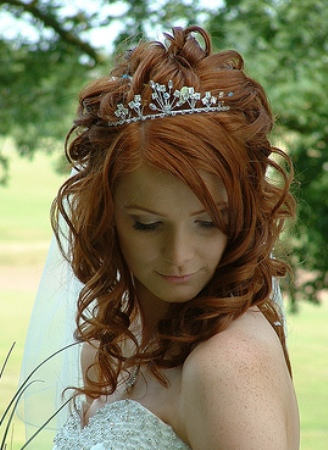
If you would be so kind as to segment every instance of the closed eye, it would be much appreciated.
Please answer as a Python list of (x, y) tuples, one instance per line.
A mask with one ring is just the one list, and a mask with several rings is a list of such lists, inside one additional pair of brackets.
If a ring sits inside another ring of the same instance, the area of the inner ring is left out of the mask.
[(212, 228), (216, 227), (216, 224), (214, 222), (210, 221), (198, 221), (198, 223), (199, 223), (201, 227), (206, 228)]
[[(152, 231), (156, 229), (161, 223), (161, 222), (148, 223), (148, 224), (140, 222), (141, 221), (135, 221), (133, 225), (133, 228), (137, 230), (148, 231)], [(203, 228), (215, 228), (216, 226), (215, 222), (209, 221), (197, 221), (198, 224)]]
[(148, 231), (155, 230), (160, 223), (161, 222), (156, 222), (147, 224), (137, 221), (135, 221), (134, 225), (133, 223), (133, 228), (137, 230)]

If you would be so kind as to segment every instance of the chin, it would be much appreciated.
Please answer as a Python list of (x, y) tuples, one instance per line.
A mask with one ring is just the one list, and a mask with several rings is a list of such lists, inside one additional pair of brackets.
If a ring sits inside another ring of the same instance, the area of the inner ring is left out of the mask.
[(169, 295), (165, 295), (165, 293), (153, 293), (160, 301), (171, 304), (176, 303), (185, 303), (191, 300), (198, 295), (199, 292), (201, 292), (201, 289), (197, 290), (195, 290), (192, 292), (186, 293), (188, 292), (182, 293), (177, 293), (179, 292), (172, 293), (172, 291)]
[(185, 298), (181, 298), (175, 297), (171, 299), (165, 299), (161, 300), (167, 303), (173, 304), (174, 303), (185, 303), (189, 301), (193, 297), (189, 298), (191, 297)]

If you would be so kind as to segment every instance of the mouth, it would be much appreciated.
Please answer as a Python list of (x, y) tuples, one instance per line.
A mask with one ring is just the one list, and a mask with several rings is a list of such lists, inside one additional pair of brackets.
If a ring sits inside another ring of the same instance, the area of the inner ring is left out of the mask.
[(183, 275), (165, 275), (160, 273), (158, 274), (166, 280), (172, 282), (182, 282), (190, 280), (194, 274), (194, 273), (187, 274)]

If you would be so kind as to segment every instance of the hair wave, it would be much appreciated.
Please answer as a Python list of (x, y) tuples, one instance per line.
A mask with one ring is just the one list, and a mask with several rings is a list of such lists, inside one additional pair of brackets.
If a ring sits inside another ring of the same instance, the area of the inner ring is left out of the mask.
[[(289, 191), (293, 171), (290, 159), (283, 151), (270, 145), (268, 137), (273, 125), (273, 117), (264, 91), (260, 84), (245, 74), (243, 58), (233, 50), (212, 53), (209, 34), (199, 27), (173, 28), (173, 35), (166, 34), (167, 43), (143, 42), (120, 58), (109, 76), (91, 83), (80, 94), (78, 115), (67, 139), (66, 146), (68, 158), (79, 171), (60, 187), (52, 208), (52, 222), (59, 244), (62, 238), (59, 217), (63, 217), (69, 227), (69, 260), (76, 276), (84, 285), (78, 300), (77, 339), (91, 343), (97, 341), (97, 358), (94, 365), (99, 375), (98, 383), (93, 380), (82, 391), (93, 397), (115, 391), (119, 373), (136, 364), (148, 364), (157, 378), (166, 384), (158, 369), (181, 365), (194, 346), (223, 330), (252, 305), (257, 305), (274, 328), (281, 342), (288, 368), (291, 372), (283, 327), (275, 324), (283, 319), (270, 296), (272, 292), (272, 277), (283, 277), (289, 268), (283, 260), (272, 258), (272, 252), (286, 219), (294, 214), (294, 201)], [(167, 314), (158, 324), (158, 332), (149, 345), (141, 348), (130, 327), (138, 311), (138, 305), (130, 272), (120, 251), (113, 218), (113, 193), (120, 178), (143, 164), (154, 166), (173, 174), (189, 186), (208, 210), (218, 226), (223, 227), (228, 236), (227, 247), (212, 279), (195, 298), (183, 304), (171, 304)], [(150, 79), (165, 85), (170, 78), (176, 90), (190, 85), (203, 94), (209, 90), (214, 95), (221, 90), (235, 93), (228, 101), (231, 110), (225, 112), (203, 113), (141, 122), (109, 128), (106, 122), (117, 119), (114, 114), (118, 103), (128, 104), (135, 94), (141, 94), (144, 103), (148, 104), (151, 96)], [(228, 194), (229, 213), (227, 225), (198, 173), (200, 169), (221, 177)], [(135, 343), (135, 354), (128, 356), (121, 349), (125, 338)], [(197, 32), (204, 40), (203, 48), (192, 34)]]

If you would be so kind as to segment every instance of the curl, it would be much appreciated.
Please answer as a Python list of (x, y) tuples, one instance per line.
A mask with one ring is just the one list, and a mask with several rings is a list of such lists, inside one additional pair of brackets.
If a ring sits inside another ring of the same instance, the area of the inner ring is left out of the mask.
[[(144, 42), (118, 61), (110, 75), (87, 86), (80, 94), (78, 115), (68, 135), (66, 149), (68, 156), (79, 172), (63, 184), (53, 204), (52, 215), (53, 228), (59, 242), (61, 237), (59, 216), (63, 217), (69, 228), (69, 260), (75, 274), (85, 285), (79, 296), (76, 335), (80, 341), (98, 342), (98, 356), (95, 364), (100, 379), (81, 391), (95, 395), (115, 391), (120, 373), (135, 364), (147, 364), (161, 382), (166, 383), (159, 368), (179, 366), (198, 343), (225, 329), (251, 306), (256, 305), (269, 321), (280, 339), (288, 368), (291, 372), (283, 328), (275, 325), (283, 319), (271, 298), (273, 277), (283, 277), (289, 269), (285, 261), (271, 257), (287, 218), (294, 216), (295, 204), (290, 190), (293, 174), (291, 161), (283, 151), (271, 145), (268, 136), (273, 126), (273, 117), (262, 85), (245, 75), (243, 58), (235, 51), (212, 53), (209, 35), (199, 27), (194, 26), (184, 29), (174, 27), (172, 35), (165, 35), (169, 43), (167, 47), (158, 42)], [(132, 276), (120, 251), (113, 218), (113, 194), (121, 176), (137, 169), (143, 164), (167, 171), (187, 184), (204, 205), (215, 222), (228, 235), (228, 245), (212, 279), (195, 298), (184, 304), (171, 304), (166, 315), (159, 323), (156, 335), (142, 347), (130, 329), (139, 312)], [(169, 78), (175, 87), (192, 86), (201, 93), (225, 91), (234, 93), (229, 102), (230, 110), (226, 112), (198, 114), (127, 124), (109, 129), (106, 123), (114, 118), (117, 104), (129, 101), (139, 93), (147, 106), (151, 97), (150, 80), (165, 84)], [(221, 178), (228, 194), (229, 216), (224, 218), (198, 174), (202, 169)], [(132, 355), (125, 352), (123, 342), (132, 342), (135, 350)], [(198, 33), (204, 39), (204, 49), (191, 34)]]

